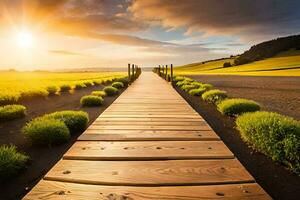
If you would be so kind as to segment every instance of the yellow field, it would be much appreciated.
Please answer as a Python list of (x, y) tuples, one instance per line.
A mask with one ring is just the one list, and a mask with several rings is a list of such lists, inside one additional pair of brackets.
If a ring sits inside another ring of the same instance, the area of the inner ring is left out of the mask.
[(254, 62), (247, 64), (231, 67), (223, 68), (223, 63), (228, 61), (233, 62), (233, 59), (224, 59), (219, 61), (215, 61), (209, 62), (205, 64), (191, 65), (180, 66), (175, 68), (175, 74), (180, 74), (184, 75), (191, 74), (213, 74), (236, 75), (245, 75), (268, 76), (300, 76), (300, 57), (299, 52), (295, 53), (296, 52), (286, 52), (288, 53), (283, 53), (277, 56), (263, 60)]
[(104, 82), (105, 81), (109, 81), (115, 78), (121, 77), (127, 74), (123, 72), (77, 72), (71, 73), (45, 72), (0, 72), (0, 105), (2, 100), (3, 101), (8, 98), (12, 98), (16, 100), (20, 98), (22, 94), (29, 93), (42, 93), (47, 94), (46, 88), (49, 86), (55, 86), (59, 87), (63, 85), (68, 85), (73, 88), (76, 84), (90, 82), (91, 84)]

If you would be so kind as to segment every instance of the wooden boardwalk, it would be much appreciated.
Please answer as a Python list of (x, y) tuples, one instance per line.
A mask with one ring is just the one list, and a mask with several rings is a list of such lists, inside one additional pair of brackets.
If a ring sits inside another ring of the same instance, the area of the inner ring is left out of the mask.
[(90, 127), (79, 137), (77, 141), (62, 158), (23, 199), (69, 199), (75, 200), (79, 199), (86, 200), (100, 199), (111, 200), (185, 200), (208, 199), (271, 199), (235, 157), (200, 115), (193, 110), (189, 105), (170, 85), (155, 74), (146, 72), (119, 97), (110, 107), (106, 109)]

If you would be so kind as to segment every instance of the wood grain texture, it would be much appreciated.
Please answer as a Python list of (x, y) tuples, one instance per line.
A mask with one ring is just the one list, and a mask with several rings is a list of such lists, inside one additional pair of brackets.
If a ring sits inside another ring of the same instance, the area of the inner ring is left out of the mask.
[(220, 185), (198, 186), (194, 186), (150, 187), (140, 187), (118, 186), (105, 186), (81, 184), (62, 182), (42, 180), (38, 184), (23, 200), (38, 200), (42, 199), (53, 200), (209, 200), (272, 200), (259, 185), (254, 183)]
[(90, 184), (109, 185), (136, 186), (162, 186), (185, 185), (197, 185), (218, 184), (239, 183), (254, 182), (253, 178), (236, 159), (226, 159), (222, 160), (178, 160), (156, 161), (101, 161), (67, 160), (61, 160), (45, 175), (44, 179), (48, 180), (63, 181), (69, 182)]
[(213, 130), (207, 125), (199, 125), (193, 126), (175, 125), (171, 126), (165, 125), (167, 126), (153, 125), (102, 125), (94, 124), (87, 129), (89, 130), (200, 130), (198, 131), (205, 130)]
[(234, 156), (226, 146), (220, 141), (162, 141), (152, 142), (145, 141), (141, 142), (76, 142), (63, 157), (64, 159), (101, 160), (159, 160), (182, 159), (223, 159), (234, 158)]

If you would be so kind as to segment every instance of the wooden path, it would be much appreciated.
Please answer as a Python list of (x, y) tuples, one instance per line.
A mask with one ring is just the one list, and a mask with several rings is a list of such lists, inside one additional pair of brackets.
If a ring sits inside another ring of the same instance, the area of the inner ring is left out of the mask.
[(266, 193), (255, 181), (252, 177), (199, 114), (194, 111), (189, 105), (170, 85), (155, 74), (146, 72), (131, 86), (108, 108), (98, 118), (78, 139), (78, 140), (61, 159), (23, 199), (69, 199), (75, 200), (79, 199), (86, 200), (100, 199), (111, 200), (185, 200), (208, 199), (271, 199)]

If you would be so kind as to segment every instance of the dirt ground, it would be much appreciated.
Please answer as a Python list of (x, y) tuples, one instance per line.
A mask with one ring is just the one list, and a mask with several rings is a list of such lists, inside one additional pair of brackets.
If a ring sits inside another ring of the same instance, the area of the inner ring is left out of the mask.
[(299, 193), (300, 177), (290, 172), (283, 166), (277, 163), (276, 163), (266, 156), (258, 152), (254, 151), (245, 144), (240, 137), (238, 131), (234, 128), (235, 126), (234, 118), (225, 116), (218, 112), (215, 106), (200, 99), (200, 98), (189, 95), (175, 86), (175, 88), (182, 97), (202, 116), (219, 136), (222, 140), (254, 178), (273, 199), (288, 200), (295, 200), (299, 199)]
[[(0, 199), (10, 200), (11, 199), (21, 199), (44, 175), (48, 171), (52, 168), (52, 167), (72, 145), (76, 140), (76, 138), (82, 133), (73, 134), (69, 142), (61, 145), (50, 148), (46, 147), (36, 147), (29, 144), (21, 133), (21, 128), (31, 119), (44, 114), (64, 110), (82, 110), (88, 112), (90, 120), (89, 125), (119, 96), (109, 97), (105, 97), (104, 104), (100, 107), (90, 107), (88, 108), (80, 106), (80, 98), (85, 95), (89, 94), (95, 90), (101, 90), (104, 86), (93, 86), (81, 90), (77, 90), (72, 94), (68, 93), (64, 93), (59, 96), (53, 96), (46, 99), (37, 99), (21, 103), (27, 107), (27, 114), (24, 118), (8, 122), (0, 123), (0, 144), (12, 144), (17, 145), (18, 149), (30, 156), (31, 160), (27, 168), (11, 180), (4, 183), (0, 184)], [(121, 90), (119, 94), (123, 93)]]
[(254, 100), (260, 103), (263, 110), (274, 111), (294, 118), (300, 121), (300, 77), (270, 77), (248, 76), (241, 76), (219, 75), (199, 75), (195, 76), (188, 76), (194, 79), (201, 82), (213, 84), (215, 88), (227, 91), (227, 92), (230, 97), (241, 98), (245, 98)]

